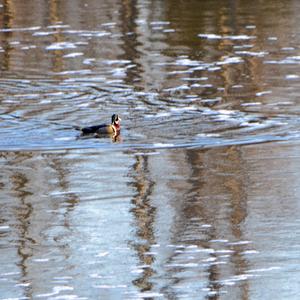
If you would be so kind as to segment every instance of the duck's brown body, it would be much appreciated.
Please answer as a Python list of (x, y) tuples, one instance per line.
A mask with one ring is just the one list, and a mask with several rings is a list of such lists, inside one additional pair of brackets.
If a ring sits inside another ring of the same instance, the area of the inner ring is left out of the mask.
[(112, 123), (110, 124), (104, 124), (92, 126), (81, 128), (80, 129), (83, 135), (87, 135), (92, 134), (99, 135), (112, 134), (116, 135), (120, 133), (120, 124), (121, 118), (117, 115), (114, 114), (112, 117)]
[(83, 134), (112, 134), (116, 132), (116, 130), (113, 125), (101, 124), (102, 125), (98, 125), (87, 127), (82, 128), (81, 130)]

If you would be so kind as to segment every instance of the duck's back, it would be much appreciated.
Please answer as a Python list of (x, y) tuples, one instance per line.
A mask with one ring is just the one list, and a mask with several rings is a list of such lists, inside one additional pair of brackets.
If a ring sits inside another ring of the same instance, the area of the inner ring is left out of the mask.
[(102, 124), (100, 125), (91, 126), (87, 127), (81, 128), (82, 133), (85, 134), (102, 133), (111, 133), (113, 132), (112, 128), (110, 131), (110, 125)]

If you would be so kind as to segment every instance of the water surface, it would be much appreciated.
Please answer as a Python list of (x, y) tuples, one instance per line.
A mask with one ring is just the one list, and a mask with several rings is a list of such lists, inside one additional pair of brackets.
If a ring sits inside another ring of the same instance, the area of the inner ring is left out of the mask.
[[(299, 292), (299, 220), (298, 190), (299, 142), (299, 33), (299, 3), (295, 1), (188, 1), (53, 1), (44, 2), (3, 1), (0, 6), (0, 163), (1, 167), (0, 186), (0, 299), (297, 299)], [(109, 121), (113, 112), (122, 116), (122, 131), (117, 140), (110, 138), (81, 138), (75, 127)]]

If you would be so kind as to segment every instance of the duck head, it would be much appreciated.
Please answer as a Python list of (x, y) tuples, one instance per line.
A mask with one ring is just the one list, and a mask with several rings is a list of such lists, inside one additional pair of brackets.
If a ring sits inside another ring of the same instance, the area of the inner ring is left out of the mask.
[(120, 123), (121, 119), (118, 114), (113, 114), (112, 117), (112, 124), (111, 122), (112, 126), (117, 130), (115, 131), (120, 131)]

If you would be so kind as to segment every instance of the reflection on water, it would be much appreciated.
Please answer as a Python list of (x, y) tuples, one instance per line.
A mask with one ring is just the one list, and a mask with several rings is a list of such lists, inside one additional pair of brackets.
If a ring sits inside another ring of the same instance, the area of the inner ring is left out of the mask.
[(85, 298), (92, 299), (98, 296), (124, 298), (186, 298), (190, 299), (227, 297), (236, 299), (259, 298), (266, 294), (288, 296), (291, 290), (280, 290), (286, 283), (296, 286), (298, 270), (297, 264), (299, 244), (296, 237), (299, 232), (297, 200), (297, 171), (295, 151), (298, 145), (273, 144), (272, 151), (268, 153), (268, 143), (260, 146), (232, 147), (207, 150), (164, 150), (160, 152), (130, 153), (86, 152), (86, 156), (79, 151), (49, 153), (37, 152), (1, 153), (1, 193), (1, 263), (0, 286), (2, 299), (13, 297), (42, 298)]
[[(45, 3), (8, 0), (0, 2), (0, 167), (0, 299), (263, 299), (298, 299), (299, 249), (298, 195), (299, 135), (299, 34), (299, 1), (253, 1), (131, 1), (49, 1)], [(75, 127), (109, 122), (113, 113), (119, 113), (123, 119), (121, 135), (117, 138), (81, 138)]]

